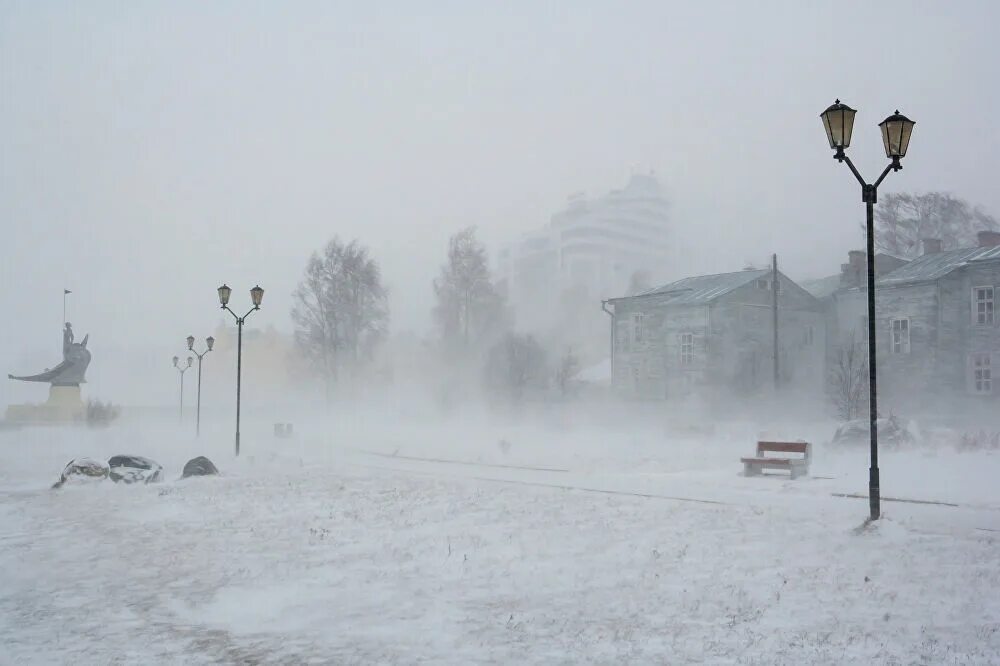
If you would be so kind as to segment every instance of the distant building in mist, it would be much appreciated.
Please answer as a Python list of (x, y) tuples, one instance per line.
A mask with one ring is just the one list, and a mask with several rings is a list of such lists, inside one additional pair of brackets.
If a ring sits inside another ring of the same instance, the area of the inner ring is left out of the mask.
[(507, 296), (519, 328), (540, 334), (555, 342), (574, 347), (577, 353), (594, 358), (607, 355), (606, 335), (608, 323), (599, 306), (601, 300), (644, 288), (670, 275), (675, 256), (670, 225), (669, 204), (655, 175), (632, 175), (625, 187), (591, 200), (579, 194), (570, 197), (566, 208), (553, 215), (548, 226), (501, 248), (498, 257), (498, 279)]

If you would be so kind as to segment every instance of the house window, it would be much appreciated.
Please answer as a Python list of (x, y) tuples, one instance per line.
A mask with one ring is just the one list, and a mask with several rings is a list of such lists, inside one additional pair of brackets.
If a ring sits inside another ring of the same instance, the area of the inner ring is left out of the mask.
[(780, 281), (774, 282), (766, 278), (760, 278), (756, 280), (756, 288), (763, 290), (770, 290), (773, 283), (777, 292), (780, 293), (781, 289)]
[(972, 373), (972, 385), (974, 393), (979, 394), (988, 394), (992, 393), (991, 353), (986, 353), (973, 354)]
[(910, 340), (909, 319), (891, 319), (891, 343), (890, 348), (892, 354), (905, 354), (910, 352)]
[(973, 287), (974, 313), (974, 323), (981, 325), (990, 325), (994, 323), (994, 287), (991, 286)]
[(682, 333), (680, 336), (680, 363), (685, 366), (693, 364), (693, 333)]
[(644, 314), (640, 313), (633, 313), (632, 316), (633, 342), (641, 342), (643, 339)]

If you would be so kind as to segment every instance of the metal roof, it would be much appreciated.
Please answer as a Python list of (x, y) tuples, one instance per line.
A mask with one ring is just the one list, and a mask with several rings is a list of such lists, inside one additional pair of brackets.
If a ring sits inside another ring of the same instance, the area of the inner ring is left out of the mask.
[(878, 285), (893, 286), (911, 283), (937, 280), (957, 269), (968, 265), (973, 262), (1000, 259), (1000, 246), (967, 248), (945, 251), (924, 255), (889, 273), (879, 279)]
[(841, 275), (833, 275), (827, 277), (810, 280), (806, 280), (799, 282), (800, 286), (815, 297), (821, 299), (831, 295), (840, 289), (841, 283)]
[(661, 296), (667, 298), (667, 305), (690, 305), (705, 304), (754, 280), (771, 275), (771, 269), (761, 270), (748, 270), (730, 273), (690, 277), (637, 294), (636, 296)]

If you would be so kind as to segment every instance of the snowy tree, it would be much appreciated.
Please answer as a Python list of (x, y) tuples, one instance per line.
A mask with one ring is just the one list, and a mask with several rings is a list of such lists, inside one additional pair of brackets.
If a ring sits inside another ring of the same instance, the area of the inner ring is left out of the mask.
[(486, 333), (502, 325), (504, 318), (504, 301), (492, 282), (488, 264), (488, 256), (484, 247), (476, 237), (475, 228), (469, 227), (453, 235), (449, 241), (447, 260), (433, 284), (436, 299), (433, 314), (443, 342), (452, 349), (460, 344), (463, 349), (469, 349), (475, 341), (482, 340)]
[(977, 241), (976, 236), (978, 231), (999, 229), (1000, 225), (996, 219), (979, 208), (949, 194), (940, 192), (929, 192), (920, 194), (902, 193), (892, 193), (881, 195), (875, 209), (875, 229), (877, 250), (905, 259), (914, 259), (922, 253), (921, 243), (922, 239), (940, 239), (944, 250), (966, 247), (974, 247)]
[(293, 294), (292, 318), (295, 326), (295, 339), (298, 348), (314, 369), (324, 378), (329, 395), (330, 384), (346, 370), (351, 378), (355, 378), (361, 367), (371, 359), (374, 349), (385, 338), (388, 321), (387, 293), (382, 283), (379, 265), (369, 254), (368, 249), (355, 240), (345, 244), (335, 237), (319, 252), (313, 254), (308, 261), (303, 278)]
[(539, 344), (532, 336), (507, 333), (491, 347), (487, 356), (485, 371), (485, 381), (487, 388), (496, 394), (503, 395), (515, 401), (520, 400), (528, 387), (545, 388), (548, 373), (545, 352)]
[(831, 366), (829, 381), (830, 385), (830, 394), (839, 417), (847, 422), (858, 417), (860, 412), (867, 404), (868, 376), (867, 345), (857, 342), (853, 334), (850, 338), (835, 349), (835, 357)]

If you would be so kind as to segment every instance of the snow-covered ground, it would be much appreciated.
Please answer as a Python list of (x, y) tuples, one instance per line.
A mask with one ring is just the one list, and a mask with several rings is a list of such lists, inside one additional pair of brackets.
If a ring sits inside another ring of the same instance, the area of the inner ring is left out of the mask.
[[(1000, 454), (936, 449), (882, 453), (883, 495), (943, 504), (884, 502), (884, 521), (862, 530), (867, 500), (837, 496), (866, 493), (868, 450), (829, 447), (829, 424), (786, 427), (770, 434), (817, 442), (811, 479), (742, 478), (738, 456), (751, 453), (758, 431), (747, 425), (717, 426), (697, 432), (644, 426), (625, 432), (562, 416), (515, 427), (480, 419), (447, 421), (355, 415), (324, 424), (296, 423), (296, 438), (276, 441), (262, 423), (244, 428), (242, 457), (233, 460), (228, 430), (209, 426), (200, 443), (172, 428), (125, 422), (109, 430), (26, 429), (0, 432), (0, 663), (538, 663), (779, 663), (1000, 664)], [(75, 485), (49, 490), (70, 457), (106, 458), (121, 452), (148, 456), (164, 464), (168, 480), (155, 486)], [(215, 460), (223, 477), (177, 481), (183, 462), (202, 453)]]

